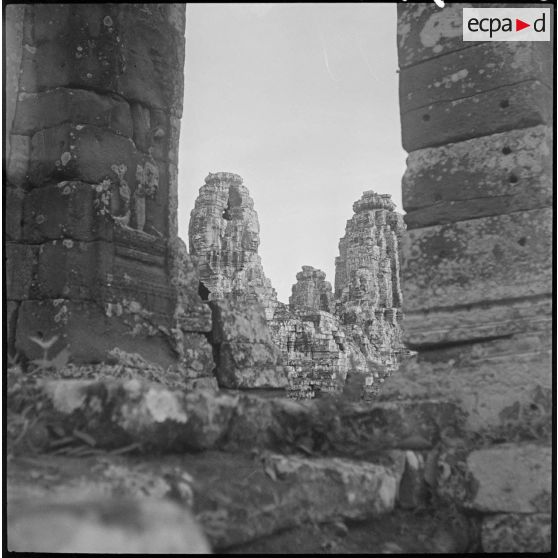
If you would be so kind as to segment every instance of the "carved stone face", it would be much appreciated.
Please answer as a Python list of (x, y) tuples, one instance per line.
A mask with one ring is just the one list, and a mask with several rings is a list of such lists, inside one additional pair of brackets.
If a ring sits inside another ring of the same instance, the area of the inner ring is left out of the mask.
[(259, 227), (256, 219), (247, 219), (244, 225), (244, 229), (242, 233), (241, 244), (243, 249), (248, 251), (252, 251), (254, 252), (258, 250), (259, 242)]
[(369, 291), (370, 283), (370, 275), (368, 271), (360, 269), (356, 271), (353, 284), (356, 288), (362, 290), (360, 291), (364, 293)]
[(246, 228), (242, 236), (242, 248), (249, 251), (257, 251), (259, 244), (259, 234), (255, 231)]

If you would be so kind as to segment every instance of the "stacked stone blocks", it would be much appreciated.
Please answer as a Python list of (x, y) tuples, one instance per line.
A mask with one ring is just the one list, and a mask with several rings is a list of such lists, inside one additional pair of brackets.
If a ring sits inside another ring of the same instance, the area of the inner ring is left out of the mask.
[[(382, 398), (442, 397), (458, 401), (467, 414), (467, 424), (472, 436), (500, 442), (474, 450), (467, 459), (469, 474), (476, 479), (478, 491), (472, 507), (487, 514), (482, 525), (482, 542), (484, 551), (550, 550), (548, 523), (551, 468), (547, 456), (550, 441), (551, 399), (551, 326), (552, 130), (552, 44), (543, 42), (509, 42), (463, 43), (462, 38), (462, 9), (466, 4), (446, 5), (443, 11), (429, 4), (398, 5), (398, 42), (400, 73), (400, 100), (403, 146), (409, 153), (403, 184), (403, 202), (408, 233), (402, 242), (402, 277), (405, 342), (420, 355), (385, 386)], [(530, 480), (529, 469), (537, 469), (538, 482)], [(449, 490), (448, 494), (463, 504), (462, 496)], [(538, 505), (524, 507), (531, 499)]]

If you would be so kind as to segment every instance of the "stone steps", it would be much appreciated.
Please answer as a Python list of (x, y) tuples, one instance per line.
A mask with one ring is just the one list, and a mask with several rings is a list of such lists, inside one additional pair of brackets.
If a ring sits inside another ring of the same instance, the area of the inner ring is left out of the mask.
[[(183, 508), (189, 509), (199, 522), (213, 548), (220, 549), (243, 544), (307, 523), (315, 524), (340, 520), (364, 520), (393, 511), (405, 461), (404, 454), (395, 452), (383, 465), (337, 458), (306, 458), (268, 453), (247, 455), (209, 451), (198, 454), (153, 457), (101, 456), (78, 458), (45, 455), (12, 458), (8, 470), (8, 488), (9, 510), (15, 509), (12, 519), (23, 531), (25, 520), (37, 525), (46, 520), (39, 512), (31, 512), (38, 500), (53, 506), (44, 508), (49, 514), (55, 509), (63, 516), (72, 505), (97, 509), (99, 501), (118, 509), (117, 501), (140, 502), (129, 506), (135, 508), (148, 506), (145, 501), (173, 501)], [(49, 519), (51, 529), (60, 531), (62, 539), (66, 527)]]
[[(18, 509), (33, 509), (37, 496), (53, 505), (63, 516), (78, 498), (95, 518), (105, 504), (98, 502), (126, 500), (136, 515), (145, 517), (138, 499), (174, 500), (180, 514), (191, 509), (214, 549), (260, 548), (254, 541), (269, 539), (270, 551), (287, 543), (281, 532), (307, 533), (299, 526), (362, 521), (404, 511), (410, 513), (439, 513), (448, 506), (467, 527), (478, 526), (471, 540), (489, 549), (545, 548), (550, 518), (550, 447), (532, 440), (494, 444), (463, 430), (464, 416), (454, 403), (431, 400), (380, 401), (355, 403), (336, 398), (304, 401), (238, 392), (174, 391), (158, 384), (137, 380), (33, 380), (11, 372), (8, 376), (8, 496)], [(39, 512), (29, 512), (29, 521), (41, 521)], [(412, 548), (424, 548), (415, 536)], [(17, 516), (25, 529), (26, 513)], [(312, 545), (323, 539), (318, 533)]]
[[(8, 374), (8, 430), (10, 461), (8, 465), (8, 498), (14, 504), (10, 530), (18, 542), (17, 533), (41, 532), (44, 521), (61, 535), (52, 538), (52, 551), (80, 551), (76, 544), (86, 544), (66, 532), (66, 516), (77, 506), (84, 511), (84, 524), (75, 527), (74, 532), (95, 532), (98, 540), (103, 529), (122, 529), (121, 538), (126, 535), (127, 524), (105, 525), (103, 509), (124, 500), (127, 512), (139, 522), (150, 521), (143, 499), (157, 500), (156, 506), (176, 504), (178, 509), (165, 511), (170, 523), (189, 520), (188, 509), (199, 522), (213, 550), (237, 547), (307, 525), (370, 520), (393, 512), (396, 505), (421, 505), (413, 496), (419, 478), (408, 471), (410, 462), (423, 461), (419, 454), (435, 446), (447, 430), (458, 431), (461, 419), (454, 405), (434, 401), (354, 404), (332, 399), (297, 402), (289, 399), (230, 392), (199, 391), (187, 393), (167, 389), (163, 385), (137, 380), (30, 380), (16, 374)], [(34, 511), (37, 498), (46, 504), (44, 508)], [(189, 539), (174, 540), (188, 550)]]
[(365, 460), (379, 452), (391, 449), (426, 450), (432, 448), (448, 432), (455, 434), (460, 432), (462, 417), (453, 403), (424, 400), (420, 401), (348, 403), (338, 399), (328, 399), (297, 402), (284, 398), (273, 398), (199, 390), (188, 393), (170, 390), (161, 385), (137, 380), (49, 380), (27, 381), (23, 375), (11, 375), (9, 380), (8, 403), (12, 418), (9, 434), (14, 452), (34, 450), (64, 453), (64, 444), (79, 454), (81, 447), (84, 454), (97, 450), (126, 451), (130, 448), (144, 454), (163, 453), (180, 453), (212, 449), (240, 451), (256, 448), (307, 455), (348, 456)]

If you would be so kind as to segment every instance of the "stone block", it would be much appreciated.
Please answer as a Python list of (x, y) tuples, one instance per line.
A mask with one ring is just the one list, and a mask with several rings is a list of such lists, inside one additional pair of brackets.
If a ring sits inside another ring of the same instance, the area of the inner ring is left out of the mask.
[[(35, 43), (24, 54), (23, 64), (24, 72), (22, 87), (26, 92), (36, 92), (66, 86), (109, 91), (154, 107), (168, 110), (176, 103), (179, 108), (182, 102), (182, 53), (184, 49), (184, 36), (167, 19), (163, 9), (129, 5), (114, 6), (85, 5), (72, 7), (68, 10), (59, 10), (36, 30)], [(43, 10), (34, 10), (34, 19), (41, 19)]]
[(39, 249), (37, 271), (37, 290), (43, 298), (64, 298), (93, 300), (98, 297), (102, 279), (113, 271), (114, 251), (111, 244), (99, 241), (93, 242), (74, 241), (70, 239), (42, 243)]
[[(176, 22), (170, 23), (165, 13), (166, 7), (149, 8), (143, 7), (139, 8), (128, 5), (119, 10), (117, 26), (127, 61), (126, 67), (118, 78), (118, 92), (127, 98), (137, 100), (154, 108), (170, 109), (172, 107), (181, 107), (183, 96), (183, 56), (185, 40), (183, 31), (175, 30)], [(130, 25), (130, 21), (134, 21), (134, 25)]]
[(219, 388), (216, 377), (201, 377), (197, 378), (185, 380), (184, 385), (185, 389), (193, 391), (204, 390), (216, 393), (218, 392)]
[(21, 300), (31, 298), (36, 295), (37, 281), (37, 267), (40, 247), (35, 245), (7, 242), (4, 247), (5, 251), (4, 256), (5, 260), (6, 278), (6, 296), (8, 300)]
[(409, 152), (414, 150), (456, 142), (514, 129), (531, 127), (552, 122), (552, 89), (538, 81), (532, 80), (513, 85), (505, 86), (469, 97), (450, 101), (442, 101), (409, 111), (401, 114), (402, 142), (404, 149)]
[(360, 404), (348, 403), (341, 399), (318, 399), (299, 402), (288, 399), (241, 396), (227, 439), (227, 451), (237, 451), (253, 447), (266, 447), (282, 453), (312, 452), (317, 455), (331, 455), (362, 459), (375, 462), (381, 453), (395, 451), (401, 454), (401, 475), (405, 464), (404, 450), (417, 451), (432, 449), (439, 440), (441, 431), (462, 432), (463, 414), (456, 405), (448, 401), (433, 400), (377, 401), (373, 404)]
[(4, 209), (5, 221), (5, 227), (6, 239), (9, 241), (20, 240), (22, 234), (23, 218), (23, 202), (25, 194), (24, 190), (20, 188), (15, 188), (8, 185), (4, 188), (5, 194), (5, 205)]
[(428, 496), (428, 490), (424, 478), (424, 459), (421, 453), (408, 450), (405, 453), (405, 468), (400, 482), (398, 494), (398, 505), (404, 509), (412, 509), (425, 506)]
[(138, 379), (120, 380), (104, 378), (99, 380), (43, 380), (32, 395), (43, 402), (43, 407), (36, 418), (44, 423), (59, 424), (65, 431), (72, 432), (75, 428), (88, 434), (97, 441), (96, 447), (108, 449), (118, 447), (137, 442), (145, 453), (156, 451), (177, 453), (215, 448), (225, 438), (238, 398), (233, 396), (203, 391), (185, 393), (183, 389), (172, 391), (159, 384)]
[(119, 497), (109, 498), (60, 498), (53, 499), (45, 498), (13, 501), (8, 504), (8, 524), (9, 550), (24, 553), (112, 553), (211, 554), (210, 547), (204, 534), (190, 512), (175, 503), (163, 499), (137, 500)]
[[(118, 60), (122, 55), (122, 48), (119, 35), (113, 26), (120, 10), (115, 6), (88, 6), (73, 6), (68, 9), (53, 10), (51, 14), (46, 15), (41, 8), (31, 10), (35, 25), (33, 46), (24, 55), (22, 89), (28, 92), (34, 92), (72, 85), (81, 89), (95, 89), (116, 92), (116, 78), (121, 71), (124, 60)], [(37, 20), (46, 19), (37, 26)]]
[[(228, 433), (225, 447), (225, 451), (237, 452), (252, 447), (276, 448), (279, 442), (276, 432), (281, 432), (281, 423), (295, 422), (301, 415), (305, 416), (309, 414), (309, 410), (304, 407), (299, 403), (278, 398), (269, 399), (241, 393), (234, 414), (231, 419), (231, 423)], [(286, 409), (281, 405), (286, 401)]]
[(71, 301), (67, 299), (60, 298), (52, 300), (26, 300), (21, 304), (17, 323), (16, 340), (16, 349), (30, 359), (43, 358), (43, 352), (39, 345), (31, 340), (29, 336), (37, 336), (49, 340), (56, 336), (56, 340), (48, 352), (49, 359), (57, 356), (63, 349), (68, 348), (70, 356), (69, 362), (76, 365), (105, 362), (109, 359), (109, 352), (117, 347), (128, 353), (137, 353), (148, 361), (167, 368), (176, 364), (177, 358), (167, 338), (158, 328), (139, 315), (129, 312), (116, 317), (109, 310), (108, 305), (104, 309), (100, 303), (85, 301)]
[(552, 518), (550, 514), (538, 514), (502, 514), (488, 515), (483, 519), (481, 532), (482, 548), (485, 553), (550, 553), (552, 546)]
[(37, 132), (32, 138), (30, 181), (35, 186), (40, 186), (49, 180), (60, 178), (80, 180), (94, 184), (109, 178), (118, 183), (118, 176), (111, 167), (124, 165), (124, 177), (129, 187), (133, 190), (137, 184), (137, 165), (143, 166), (150, 159), (136, 150), (132, 140), (98, 127), (86, 125), (65, 124)]
[[(72, 6), (68, 4), (64, 4), (48, 5), (44, 4), (42, 5), (36, 5), (31, 12), (32, 20), (32, 30), (33, 44), (38, 43), (55, 40), (68, 24)], [(96, 10), (93, 6), (91, 10)]]
[(100, 206), (96, 207), (97, 199), (96, 185), (78, 181), (62, 181), (57, 184), (31, 190), (25, 197), (23, 227), (25, 238), (33, 242), (43, 242), (47, 240), (69, 239), (73, 241), (112, 240), (114, 225), (109, 215), (103, 215), (99, 214)]
[(13, 134), (31, 135), (43, 129), (55, 127), (64, 123), (71, 123), (77, 125), (83, 125), (88, 124), (108, 129), (116, 133), (128, 137), (132, 137), (133, 132), (131, 110), (127, 102), (116, 96), (102, 95), (92, 91), (59, 87), (42, 93), (24, 93), (19, 96), (13, 128)]
[[(400, 473), (394, 466), (341, 459), (306, 458), (268, 454), (257, 460), (245, 454), (209, 451), (176, 456), (144, 456), (142, 460), (111, 455), (78, 459), (70, 457), (49, 456), (36, 459), (14, 458), (10, 463), (8, 485), (11, 501), (22, 498), (50, 502), (53, 495), (67, 498), (85, 494), (88, 501), (99, 496), (119, 498), (125, 504), (112, 510), (128, 519), (126, 503), (132, 498), (143, 500), (170, 498), (191, 509), (196, 518), (202, 525), (215, 550), (233, 549), (235, 545), (269, 538), (273, 533), (283, 533), (288, 537), (293, 535), (291, 529), (314, 522), (325, 523), (323, 534), (331, 533), (334, 521), (347, 534), (342, 520), (371, 519), (374, 524), (385, 519), (380, 525), (394, 522), (393, 517), (384, 517), (393, 510), (393, 496)], [(106, 512), (105, 521), (116, 529), (119, 521)], [(96, 514), (87, 506), (89, 521), (93, 522)], [(191, 528), (186, 518), (184, 528), (188, 534)], [(49, 473), (55, 466), (58, 473), (55, 477)], [(159, 507), (154, 505), (155, 512), (159, 513)], [(398, 513), (396, 524), (401, 520)]]
[[(219, 550), (244, 543), (311, 522), (321, 523), (342, 518), (357, 520), (386, 514), (393, 510), (397, 481), (397, 475), (390, 467), (345, 459), (307, 458), (271, 454), (266, 457), (264, 463), (256, 468), (248, 465), (232, 467), (229, 478), (224, 478), (214, 466), (210, 469), (216, 479), (212, 482), (204, 481), (200, 491), (199, 518), (203, 525), (207, 525), (214, 547)], [(215, 530), (210, 527), (219, 515), (227, 520), (223, 521), (224, 529)], [(238, 463), (238, 456), (230, 456), (220, 467), (226, 467), (234, 459), (233, 463)], [(203, 462), (196, 468), (201, 471)], [(246, 483), (247, 474), (250, 482)]]
[(284, 367), (277, 364), (279, 350), (273, 344), (257, 343), (226, 342), (220, 344), (218, 348), (218, 356), (216, 373), (220, 386), (239, 389), (244, 388), (286, 388), (288, 384), (287, 372)]
[(28, 174), (31, 152), (31, 142), (29, 136), (15, 135), (13, 133), (10, 137), (10, 151), (7, 168), (7, 178), (14, 186), (21, 186), (25, 185), (28, 179)]
[(504, 444), (471, 452), (467, 459), (467, 468), (477, 488), (471, 506), (477, 511), (495, 513), (550, 513), (552, 498), (552, 448), (534, 443), (525, 443), (520, 445)]
[(398, 57), (400, 69), (410, 66), (427, 59), (458, 50), (467, 48), (468, 44), (462, 42), (462, 6), (458, 4), (446, 6), (450, 9), (439, 9), (436, 5), (428, 4), (402, 4), (397, 6), (398, 19), (397, 24), (397, 35)]
[(420, 352), (417, 359), (404, 362), (398, 372), (384, 382), (380, 395), (381, 399), (441, 398), (456, 402), (466, 413), (467, 428), (476, 431), (494, 432), (496, 436), (506, 439), (533, 437), (548, 439), (551, 435), (550, 431), (552, 375), (551, 358), (551, 340), (548, 333), (518, 335), (482, 342), (457, 344), (451, 347), (438, 347)]
[(182, 354), (180, 360), (180, 369), (188, 379), (194, 379), (204, 377), (211, 377), (214, 368), (213, 353), (212, 347), (207, 340), (205, 335), (194, 333), (185, 333), (182, 337)]
[[(478, 43), (464, 43), (462, 31), (462, 8), (472, 6), (466, 3), (447, 4), (443, 10), (434, 4), (422, 3), (410, 3), (406, 4), (398, 4), (397, 40), (399, 64), (400, 68), (407, 68), (425, 60), (453, 52), (473, 48)], [(523, 8), (534, 7), (540, 7), (540, 4), (517, 3), (510, 4), (494, 3), (485, 3), (483, 7), (500, 8), (510, 6)]]
[(213, 323), (212, 342), (217, 343), (265, 343), (269, 344), (272, 342), (263, 307), (259, 304), (243, 300), (235, 300), (229, 298), (225, 299), (208, 301), (212, 311)]
[(410, 311), (405, 314), (404, 323), (404, 338), (408, 348), (421, 349), (467, 341), (482, 341), (487, 338), (496, 338), (526, 332), (550, 332), (552, 317), (552, 302), (550, 294), (536, 297), (521, 298), (516, 300), (505, 299), (501, 301), (481, 302), (464, 306), (440, 308)]
[(533, 210), (411, 230), (402, 240), (402, 262), (401, 283), (403, 287), (404, 312), (411, 312), (455, 307), (501, 300), (549, 294), (552, 286), (551, 268), (548, 264), (551, 258), (551, 234), (552, 212), (549, 208)]
[(400, 109), (402, 113), (417, 109), (434, 103), (452, 101), (471, 96), (490, 90), (530, 80), (536, 80), (552, 89), (552, 49), (549, 42), (496, 42), (470, 43), (470, 48), (464, 48), (433, 59), (430, 59), (401, 70), (399, 83)]
[(409, 229), (441, 224), (498, 214), (509, 213), (552, 205), (552, 139), (550, 127), (537, 126), (532, 128), (504, 132), (438, 147), (416, 150), (408, 155), (406, 171), (402, 181), (403, 205), (406, 210), (405, 221)]
[(212, 323), (211, 312), (208, 306), (200, 301), (196, 293), (191, 295), (183, 296), (182, 295), (180, 304), (184, 312), (178, 319), (179, 327), (185, 332), (210, 332), (212, 329)]

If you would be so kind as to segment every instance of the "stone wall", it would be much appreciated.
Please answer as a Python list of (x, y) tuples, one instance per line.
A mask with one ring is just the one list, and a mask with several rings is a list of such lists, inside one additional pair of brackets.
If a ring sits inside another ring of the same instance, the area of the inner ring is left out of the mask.
[[(48, 360), (60, 356), (57, 365), (94, 366), (107, 361), (113, 349), (134, 355), (188, 377), (211, 373), (211, 352), (203, 334), (211, 330), (207, 310), (201, 308), (190, 292), (185, 298), (199, 310), (199, 319), (176, 320), (178, 274), (184, 265), (177, 239), (177, 163), (183, 90), (185, 6), (176, 4), (33, 4), (7, 7), (7, 101), (6, 268), (10, 354), (24, 363), (45, 357), (43, 345), (48, 345)], [(179, 347), (185, 343), (192, 348), (187, 356)]]
[[(542, 536), (544, 549), (551, 550), (547, 529), (551, 504), (540, 492), (550, 489), (550, 465), (546, 457), (551, 441), (552, 391), (551, 357), (552, 229), (552, 44), (547, 42), (504, 42), (462, 43), (462, 4), (449, 4), (442, 10), (432, 4), (398, 4), (398, 42), (400, 73), (400, 100), (403, 146), (409, 153), (403, 184), (403, 200), (409, 232), (403, 240), (401, 282), (404, 291), (405, 341), (419, 351), (418, 359), (385, 384), (382, 398), (437, 398), (457, 400), (466, 413), (471, 436), (484, 446), (470, 454), (466, 461), (478, 491), (474, 509), (489, 514), (482, 523), (482, 544), (485, 551), (528, 549), (530, 540)], [(544, 488), (528, 476), (535, 467)], [(463, 497), (450, 490), (453, 498), (459, 502)]]

